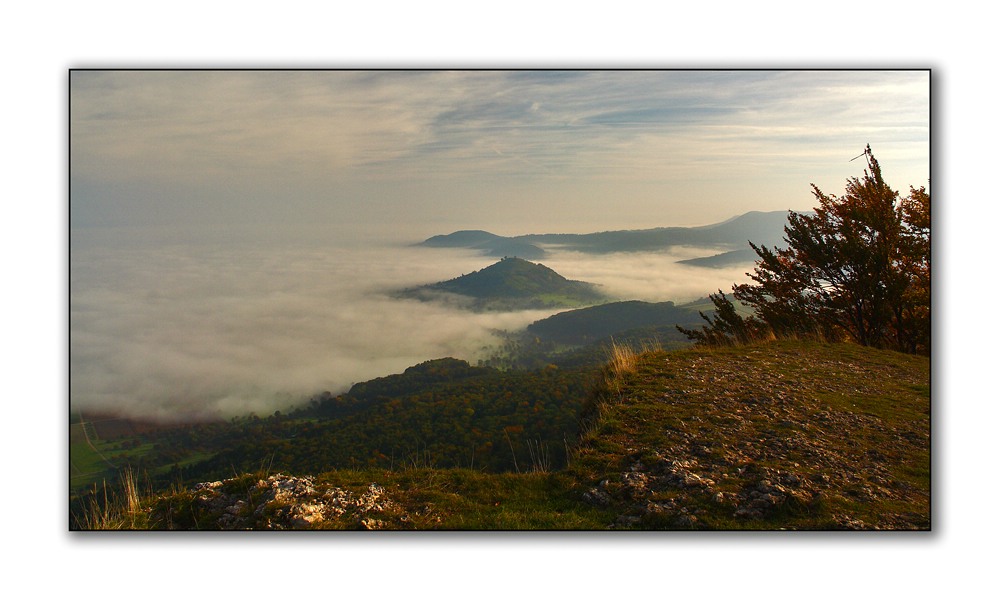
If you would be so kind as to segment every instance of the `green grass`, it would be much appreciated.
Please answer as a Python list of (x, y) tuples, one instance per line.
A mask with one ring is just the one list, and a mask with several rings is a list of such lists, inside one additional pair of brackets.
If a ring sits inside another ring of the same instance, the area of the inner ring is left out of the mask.
[[(88, 444), (81, 425), (77, 423), (70, 426), (70, 488), (76, 488), (89, 486), (106, 478), (113, 467), (94, 449), (101, 450), (99, 440), (92, 446)], [(107, 453), (102, 452), (106, 458)]]
[(360, 490), (371, 481), (379, 481), (387, 490), (389, 495), (411, 518), (406, 522), (390, 522), (390, 528), (407, 529), (480, 530), (583, 530), (603, 529), (610, 520), (609, 515), (580, 502), (575, 482), (564, 474), (491, 474), (465, 469), (417, 469), (392, 473), (337, 471), (318, 478), (336, 485)]
[[(70, 489), (81, 490), (111, 480), (117, 479), (116, 470), (152, 452), (154, 448), (153, 443), (142, 443), (130, 448), (124, 447), (124, 439), (111, 442), (99, 438), (93, 429), (89, 430), (89, 444), (83, 432), (83, 425), (76, 423), (70, 425), (70, 444), (69, 448), (70, 468)], [(199, 454), (190, 456), (177, 464), (192, 464), (211, 455)], [(170, 465), (155, 470), (150, 474), (162, 474), (169, 471)]]
[[(501, 530), (702, 529), (928, 529), (930, 525), (930, 433), (929, 362), (927, 358), (843, 344), (783, 341), (728, 348), (637, 352), (616, 345), (582, 417), (582, 438), (570, 451), (570, 466), (560, 472), (491, 474), (468, 469), (340, 470), (316, 475), (316, 485), (339, 488), (361, 496), (372, 482), (382, 486), (391, 502), (371, 515), (382, 529)], [(118, 503), (132, 508), (114, 513), (138, 528), (216, 529), (219, 517), (201, 505), (190, 490), (144, 499), (144, 519), (135, 520), (134, 502)], [(256, 481), (267, 473), (243, 475), (226, 484), (228, 491), (255, 501)], [(357, 516), (326, 519), (312, 529), (357, 529), (360, 524)], [(119, 523), (102, 517), (88, 520), (114, 529)], [(593, 503), (593, 491), (600, 489), (610, 501)], [(281, 506), (266, 509), (264, 516), (279, 516)]]
[[(379, 530), (443, 530), (466, 531), (501, 530), (593, 530), (606, 528), (614, 515), (580, 502), (576, 482), (564, 474), (489, 474), (467, 469), (420, 469), (395, 472), (368, 470), (343, 470), (325, 473), (315, 478), (316, 489), (332, 486), (361, 496), (373, 481), (385, 489), (391, 504), (366, 516), (379, 521)], [(196, 492), (184, 491), (169, 494), (144, 502), (143, 519), (130, 521), (151, 529), (215, 529), (220, 515), (204, 508), (198, 501)], [(245, 474), (223, 484), (219, 491), (244, 499), (249, 503), (240, 516), (251, 517), (254, 506), (263, 501), (263, 492), (256, 487), (257, 480), (267, 478), (265, 473)], [(309, 528), (328, 530), (351, 530), (359, 528), (357, 517), (349, 515), (339, 519), (327, 519)], [(283, 505), (275, 503), (253, 519), (262, 521), (279, 515)], [(126, 515), (127, 511), (118, 510), (117, 514)], [(106, 522), (99, 518), (92, 522)]]

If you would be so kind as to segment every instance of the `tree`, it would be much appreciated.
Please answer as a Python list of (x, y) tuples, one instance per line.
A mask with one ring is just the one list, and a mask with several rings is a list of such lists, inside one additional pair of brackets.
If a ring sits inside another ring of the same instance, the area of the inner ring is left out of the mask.
[(930, 322), (931, 284), (930, 269), (931, 257), (930, 234), (930, 196), (924, 187), (915, 190), (911, 185), (910, 194), (901, 204), (904, 225), (903, 236), (904, 249), (901, 268), (909, 277), (908, 287), (894, 312), (894, 327), (899, 348), (911, 352), (929, 352), (930, 338)]
[(769, 248), (749, 243), (759, 257), (748, 283), (733, 286), (733, 297), (754, 310), (752, 317), (740, 317), (722, 292), (711, 297), (717, 308), (714, 318), (704, 317), (710, 324), (698, 332), (681, 330), (691, 338), (704, 343), (731, 343), (759, 337), (819, 336), (825, 339), (849, 338), (865, 346), (888, 347), (911, 352), (929, 350), (930, 256), (930, 198), (924, 187), (914, 191), (903, 202), (882, 178), (881, 169), (869, 146), (865, 148), (867, 167), (863, 178), (848, 178), (844, 197), (826, 195), (813, 184), (813, 193), (819, 204), (810, 215), (790, 212), (784, 240), (788, 247)]
[(710, 317), (703, 312), (699, 312), (701, 318), (709, 324), (700, 330), (689, 330), (677, 325), (677, 329), (700, 344), (717, 346), (735, 344), (744, 344), (754, 341), (760, 328), (754, 320), (742, 317), (737, 311), (735, 306), (720, 289), (717, 294), (710, 294), (709, 298), (713, 302), (715, 309), (714, 315)]

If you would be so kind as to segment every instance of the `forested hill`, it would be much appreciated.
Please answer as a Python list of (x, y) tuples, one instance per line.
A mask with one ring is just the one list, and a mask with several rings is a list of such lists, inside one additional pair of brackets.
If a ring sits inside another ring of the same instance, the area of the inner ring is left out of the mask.
[(471, 366), (468, 362), (452, 358), (443, 358), (428, 361), (408, 368), (401, 374), (395, 374), (355, 384), (349, 390), (348, 395), (360, 400), (370, 400), (380, 397), (392, 397), (415, 392), (443, 383), (454, 383), (481, 376), (485, 376), (494, 373), (493, 369)]
[[(297, 421), (277, 416), (247, 423), (247, 447), (264, 456), (295, 458), (298, 448), (341, 446), (353, 452), (394, 421), (400, 424), (369, 466), (331, 470), (290, 470), (252, 466), (242, 474), (147, 498), (130, 510), (124, 502), (95, 526), (146, 529), (584, 529), (753, 529), (930, 529), (930, 395), (928, 358), (848, 344), (787, 341), (734, 347), (616, 355), (572, 419), (583, 424), (579, 437), (552, 440), (552, 432), (509, 426), (515, 412), (536, 424), (549, 409), (553, 396), (530, 399), (523, 391), (540, 387), (513, 385), (488, 370), (457, 383), (471, 402), (448, 402), (434, 383), (411, 399), (390, 394), (370, 407), (381, 425), (368, 428), (353, 410), (349, 421), (339, 421), (332, 437), (317, 436), (328, 428), (325, 406), (339, 412), (337, 398), (322, 402), (315, 414)], [(430, 463), (441, 456), (435, 440), (456, 434), (470, 436), (457, 468), (436, 468)], [(412, 377), (463, 377), (474, 371), (456, 361), (424, 364)], [(388, 449), (400, 443), (422, 450), (421, 458), (389, 462)], [(552, 367), (529, 377), (546, 378), (560, 386), (578, 381)], [(510, 457), (504, 472), (493, 472), (482, 463), (489, 457)], [(234, 472), (227, 459), (245, 454), (235, 453), (219, 463), (219, 472)], [(261, 448), (261, 431), (277, 428)]]
[(548, 267), (519, 258), (505, 258), (483, 269), (449, 280), (404, 290), (401, 296), (427, 300), (450, 300), (465, 304), (475, 310), (512, 310), (534, 308), (549, 308), (572, 307), (598, 303), (607, 299), (596, 285), (584, 282), (568, 280)]
[(450, 234), (433, 236), (418, 245), (430, 247), (442, 247), (465, 248), (480, 250), (483, 255), (497, 257), (514, 256), (526, 259), (539, 259), (545, 256), (546, 252), (538, 246), (522, 240), (501, 236), (481, 230), (462, 230)]
[(554, 342), (582, 345), (610, 336), (631, 330), (645, 328), (666, 327), (670, 330), (674, 330), (675, 326), (693, 327), (702, 321), (697, 310), (678, 306), (671, 302), (652, 303), (634, 300), (610, 303), (563, 312), (530, 324), (527, 328), (528, 333)]

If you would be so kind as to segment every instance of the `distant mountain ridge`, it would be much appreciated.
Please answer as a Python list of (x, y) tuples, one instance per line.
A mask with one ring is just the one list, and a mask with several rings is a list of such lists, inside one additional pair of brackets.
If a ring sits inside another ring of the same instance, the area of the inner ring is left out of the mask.
[[(589, 253), (633, 252), (661, 250), (676, 246), (716, 248), (722, 251), (717, 260), (701, 266), (717, 266), (754, 260), (748, 242), (768, 246), (783, 245), (784, 226), (787, 222), (788, 211), (751, 211), (718, 223), (693, 227), (663, 227), (639, 230), (606, 231), (584, 234), (531, 234), (507, 237), (480, 230), (465, 230), (429, 238), (417, 245), (432, 247), (444, 247), (476, 249), (489, 256), (513, 256), (536, 259), (546, 256), (545, 245), (557, 246), (561, 249)], [(692, 264), (698, 265), (697, 260), (716, 258), (707, 256), (692, 260)]]
[(548, 267), (519, 258), (505, 258), (483, 269), (449, 280), (400, 291), (400, 296), (422, 300), (451, 301), (478, 311), (576, 307), (602, 302), (608, 299), (595, 284), (567, 279)]
[(481, 251), (485, 256), (502, 257), (512, 256), (527, 259), (538, 259), (547, 255), (544, 250), (533, 244), (515, 239), (501, 236), (480, 230), (462, 230), (445, 235), (434, 236), (424, 241), (420, 245), (431, 247), (454, 247), (476, 249)]
[(677, 263), (706, 268), (720, 268), (734, 265), (750, 263), (755, 261), (760, 257), (749, 247), (744, 249), (728, 251), (715, 255), (682, 260), (677, 261)]

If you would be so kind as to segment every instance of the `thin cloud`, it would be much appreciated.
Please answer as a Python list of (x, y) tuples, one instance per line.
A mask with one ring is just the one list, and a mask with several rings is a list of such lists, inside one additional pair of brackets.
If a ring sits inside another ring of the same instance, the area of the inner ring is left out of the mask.
[(745, 141), (726, 155), (781, 154), (782, 143), (801, 153), (800, 132), (811, 131), (815, 148), (866, 142), (855, 138), (866, 129), (927, 128), (927, 100), (921, 73), (727, 72), (578, 72), (569, 76), (497, 72), (431, 72), (367, 74), (363, 72), (176, 72), (74, 73), (71, 83), (74, 170), (84, 175), (113, 178), (124, 172), (162, 179), (289, 174), (308, 176), (422, 177), (493, 176), (506, 165), (493, 160), (492, 148), (546, 167), (538, 173), (569, 173), (591, 177), (628, 171), (634, 176), (650, 176), (650, 162), (667, 158), (677, 165), (717, 155), (716, 138)]

